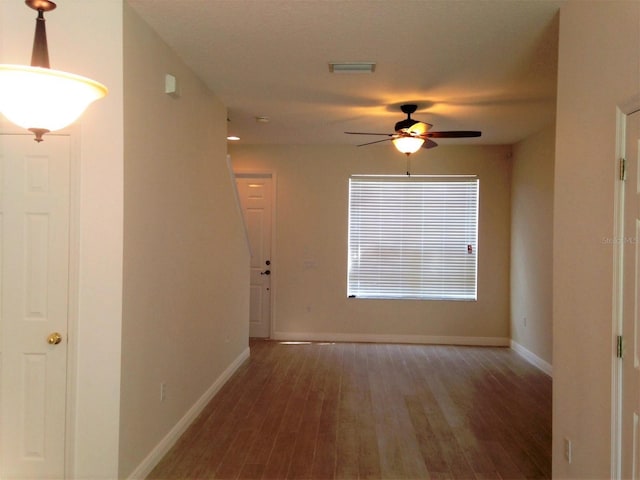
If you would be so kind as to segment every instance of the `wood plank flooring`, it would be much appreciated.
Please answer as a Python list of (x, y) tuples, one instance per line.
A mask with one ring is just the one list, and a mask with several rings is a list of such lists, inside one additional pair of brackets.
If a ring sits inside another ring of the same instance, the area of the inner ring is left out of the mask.
[(148, 477), (155, 480), (178, 479), (458, 479), (551, 479), (551, 379), (507, 348), (334, 343), (288, 344), (271, 341), (251, 341), (251, 356), (226, 384)]

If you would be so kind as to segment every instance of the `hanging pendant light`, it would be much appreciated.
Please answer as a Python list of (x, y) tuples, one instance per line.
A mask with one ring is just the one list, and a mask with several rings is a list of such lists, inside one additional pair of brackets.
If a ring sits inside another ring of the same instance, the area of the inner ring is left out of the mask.
[(24, 0), (27, 5), (38, 12), (32, 54), (31, 66), (0, 64), (0, 112), (13, 123), (34, 133), (36, 142), (44, 141), (42, 137), (46, 133), (64, 128), (74, 122), (92, 102), (107, 95), (107, 87), (95, 81), (75, 74), (50, 69), (44, 14), (56, 8), (56, 4), (48, 0)]

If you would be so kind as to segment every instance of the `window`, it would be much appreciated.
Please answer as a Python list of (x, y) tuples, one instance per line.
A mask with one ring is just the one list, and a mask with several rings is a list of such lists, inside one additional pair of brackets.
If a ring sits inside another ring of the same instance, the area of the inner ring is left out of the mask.
[(475, 177), (462, 176), (456, 177), (408, 177), (352, 176), (349, 183), (348, 268), (348, 293), (349, 297), (370, 298), (472, 300), (477, 299), (477, 237), (479, 180)]

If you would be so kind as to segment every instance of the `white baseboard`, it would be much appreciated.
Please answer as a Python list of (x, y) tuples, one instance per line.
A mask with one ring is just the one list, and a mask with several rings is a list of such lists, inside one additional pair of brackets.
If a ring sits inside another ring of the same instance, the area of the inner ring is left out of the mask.
[(551, 377), (552, 377), (552, 365), (539, 357), (535, 354), (520, 344), (512, 340), (511, 339), (510, 345), (513, 350), (519, 354), (526, 360), (533, 365)]
[(146, 478), (153, 469), (165, 455), (201, 412), (209, 402), (218, 392), (226, 382), (240, 366), (250, 356), (250, 350), (248, 346), (224, 371), (167, 434), (146, 457), (131, 474), (128, 478), (130, 480), (142, 479)]
[(509, 338), (505, 337), (481, 337), (459, 336), (404, 335), (392, 334), (351, 334), (329, 333), (274, 332), (273, 339), (284, 341), (317, 341), (358, 342), (381, 343), (435, 344), (440, 345), (496, 346), (501, 346), (506, 347), (510, 346)]

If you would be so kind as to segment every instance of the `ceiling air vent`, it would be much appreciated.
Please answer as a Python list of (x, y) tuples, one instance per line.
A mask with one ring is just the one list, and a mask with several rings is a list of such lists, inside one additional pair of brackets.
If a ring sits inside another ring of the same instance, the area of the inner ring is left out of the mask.
[(376, 63), (374, 62), (329, 62), (329, 71), (332, 73), (372, 73), (375, 71)]

